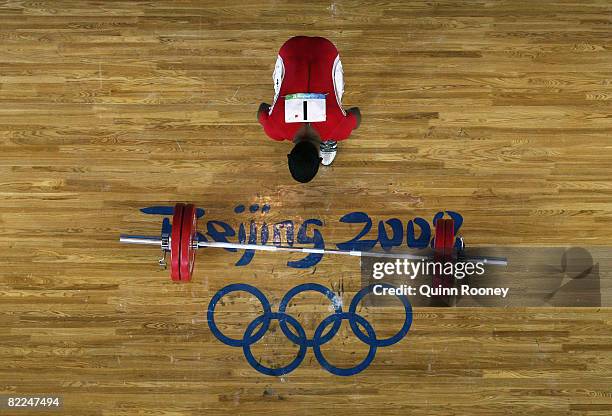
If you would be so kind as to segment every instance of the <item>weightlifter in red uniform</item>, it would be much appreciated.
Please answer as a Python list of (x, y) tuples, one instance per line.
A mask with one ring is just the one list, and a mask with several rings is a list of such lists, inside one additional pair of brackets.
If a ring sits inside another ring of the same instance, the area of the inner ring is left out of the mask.
[(270, 138), (277, 141), (290, 140), (295, 144), (288, 156), (289, 169), (293, 178), (302, 183), (309, 182), (316, 174), (320, 163), (326, 166), (331, 164), (337, 152), (337, 142), (348, 138), (353, 130), (360, 125), (361, 115), (357, 106), (344, 111), (341, 103), (344, 87), (342, 64), (336, 47), (327, 39), (320, 37), (297, 36), (286, 41), (279, 51), (273, 75), (275, 94), (272, 105), (261, 103), (258, 112), (258, 120)]

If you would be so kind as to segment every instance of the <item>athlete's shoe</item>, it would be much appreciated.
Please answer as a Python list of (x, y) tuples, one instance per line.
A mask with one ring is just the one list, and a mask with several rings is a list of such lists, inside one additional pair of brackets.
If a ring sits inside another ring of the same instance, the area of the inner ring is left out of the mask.
[(333, 161), (336, 155), (337, 151), (337, 141), (327, 141), (321, 142), (319, 154), (322, 159), (321, 163), (325, 166), (329, 166)]

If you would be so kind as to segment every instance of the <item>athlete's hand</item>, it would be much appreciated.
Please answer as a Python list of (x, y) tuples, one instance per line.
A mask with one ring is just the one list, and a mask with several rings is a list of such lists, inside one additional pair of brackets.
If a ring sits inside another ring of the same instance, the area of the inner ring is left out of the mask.
[(269, 112), (270, 106), (269, 104), (265, 103), (261, 103), (259, 106), (259, 108), (257, 114), (257, 119), (259, 122), (259, 115), (260, 117), (261, 112)]
[(352, 114), (356, 117), (357, 121), (357, 125), (356, 128), (360, 128), (359, 127), (361, 123), (361, 116), (360, 109), (357, 107), (352, 107), (347, 110), (347, 112)]

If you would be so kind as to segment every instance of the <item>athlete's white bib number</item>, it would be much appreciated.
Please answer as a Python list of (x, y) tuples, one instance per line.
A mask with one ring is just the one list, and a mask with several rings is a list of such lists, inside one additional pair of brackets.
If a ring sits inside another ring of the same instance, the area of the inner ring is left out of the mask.
[(326, 100), (324, 94), (306, 93), (299, 93), (285, 96), (285, 123), (312, 122), (319, 122), (326, 121)]

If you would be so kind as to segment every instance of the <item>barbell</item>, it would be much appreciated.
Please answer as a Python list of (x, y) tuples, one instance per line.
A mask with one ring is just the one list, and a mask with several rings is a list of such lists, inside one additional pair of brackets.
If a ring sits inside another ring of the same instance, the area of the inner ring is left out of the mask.
[[(224, 242), (215, 242), (203, 241), (198, 238), (197, 227), (197, 208), (192, 204), (177, 203), (173, 210), (172, 223), (165, 219), (162, 225), (161, 237), (120, 234), (120, 243), (151, 245), (160, 247), (162, 251), (162, 258), (158, 261), (161, 266), (166, 266), (166, 254), (170, 252), (170, 274), (173, 281), (182, 282), (187, 282), (191, 280), (194, 268), (196, 251), (204, 247), (279, 252), (296, 252), (312, 254), (351, 255), (349, 256), (402, 259), (417, 261), (426, 260), (444, 261), (451, 260), (455, 261), (459, 259), (464, 262), (485, 262), (490, 265), (507, 265), (506, 258), (489, 257), (461, 257), (462, 250), (455, 250), (455, 242), (454, 221), (450, 219), (438, 219), (435, 225), (434, 250), (434, 257), (404, 253), (386, 253), (350, 250), (336, 250), (274, 245), (247, 244)], [(461, 248), (464, 240), (461, 238)]]

